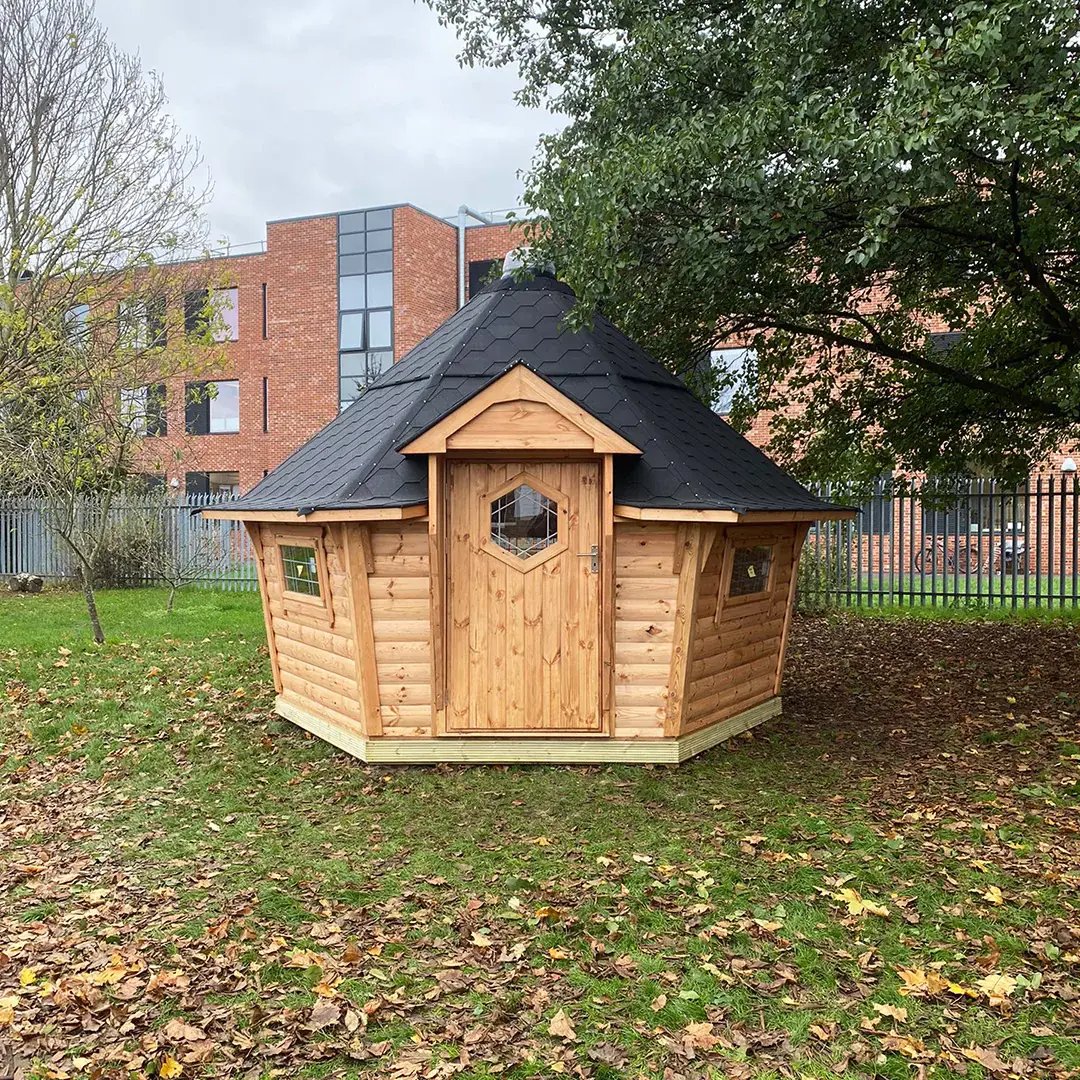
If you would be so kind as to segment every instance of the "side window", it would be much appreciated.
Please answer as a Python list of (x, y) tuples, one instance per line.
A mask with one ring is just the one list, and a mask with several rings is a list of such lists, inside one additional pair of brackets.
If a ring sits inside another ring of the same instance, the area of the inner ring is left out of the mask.
[(162, 436), (167, 434), (167, 418), (165, 404), (165, 384), (156, 384), (130, 389), (124, 389), (120, 391), (122, 417), (134, 433), (145, 436)]
[(288, 545), (282, 544), (280, 548), (283, 570), (285, 590), (305, 596), (317, 598), (321, 597), (321, 590), (315, 546), (301, 545)]
[(734, 598), (751, 596), (764, 593), (769, 590), (773, 558), (773, 547), (769, 545), (755, 545), (744, 547), (737, 547), (733, 550), (728, 596)]
[(213, 327), (213, 340), (218, 343), (238, 340), (238, 288), (232, 287), (212, 290), (196, 290), (186, 293), (184, 299), (184, 319), (185, 331), (189, 334), (198, 335), (206, 332), (210, 323)]
[(238, 340), (238, 289), (233, 287), (222, 289), (214, 290), (212, 300), (216, 314), (216, 320), (217, 324), (213, 338), (218, 342)]
[(281, 533), (276, 536), (276, 547), (281, 576), (281, 582), (286, 618), (315, 618), (322, 622), (328, 620), (333, 625), (333, 607), (331, 602), (326, 553), (321, 531), (309, 530), (305, 532)]
[(468, 267), (468, 294), (470, 298), (496, 276), (496, 266), (501, 270), (502, 264), (502, 259), (484, 259), (470, 261)]

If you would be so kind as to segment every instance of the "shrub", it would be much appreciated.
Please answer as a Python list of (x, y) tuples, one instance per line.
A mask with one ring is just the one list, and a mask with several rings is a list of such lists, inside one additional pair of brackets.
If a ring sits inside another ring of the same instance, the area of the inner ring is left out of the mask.
[(152, 515), (137, 512), (123, 514), (108, 524), (94, 562), (94, 580), (96, 588), (133, 587), (152, 583), (155, 577), (153, 567), (164, 561), (164, 554), (169, 538)]
[(836, 558), (828, 558), (809, 540), (803, 549), (799, 563), (796, 587), (796, 606), (798, 611), (807, 614), (819, 614), (838, 606), (838, 593), (842, 578)]

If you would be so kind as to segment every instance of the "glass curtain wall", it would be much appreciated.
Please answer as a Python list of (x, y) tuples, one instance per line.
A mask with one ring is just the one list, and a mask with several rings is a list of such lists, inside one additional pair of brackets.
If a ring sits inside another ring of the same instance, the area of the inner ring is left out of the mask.
[(339, 275), (339, 398), (342, 411), (355, 401), (369, 384), (390, 367), (393, 361), (393, 210), (379, 209), (339, 215), (338, 265)]

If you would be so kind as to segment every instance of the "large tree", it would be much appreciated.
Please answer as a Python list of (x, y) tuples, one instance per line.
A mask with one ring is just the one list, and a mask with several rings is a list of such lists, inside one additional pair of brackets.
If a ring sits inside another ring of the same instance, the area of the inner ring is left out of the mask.
[(778, 410), (776, 448), (810, 475), (870, 474), (895, 464), (944, 476), (975, 468), (1015, 477), (1057, 445), (1080, 436), (1080, 73), (1077, 66), (1080, 14), (1074, 0), (784, 0), (428, 0), (464, 41), (462, 59), (469, 64), (516, 64), (522, 77), (521, 101), (566, 114), (567, 127), (544, 139), (528, 180), (528, 201), (550, 219), (537, 236), (578, 291), (586, 311), (598, 303), (676, 369), (701, 377), (700, 356), (733, 337), (754, 346), (758, 360), (739, 376), (736, 418), (758, 409)]
[(169, 116), (161, 80), (110, 44), (89, 0), (0, 0), (0, 488), (40, 497), (47, 509), (44, 519), (68, 549), (81, 575), (95, 639), (103, 640), (93, 593), (94, 568), (113, 504), (130, 487), (134, 472), (155, 467), (142, 438), (146, 434), (164, 435), (159, 386), (170, 376), (206, 371), (219, 360), (212, 346), (220, 317), (206, 262), (184, 260), (205, 251), (205, 224), (201, 211), (208, 194), (196, 145), (181, 134)]

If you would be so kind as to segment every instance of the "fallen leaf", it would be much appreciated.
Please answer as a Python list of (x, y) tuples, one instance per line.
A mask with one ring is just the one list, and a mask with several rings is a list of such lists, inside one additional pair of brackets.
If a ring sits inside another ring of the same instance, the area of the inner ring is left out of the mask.
[(976, 984), (978, 989), (989, 1001), (991, 1005), (1000, 1005), (1010, 996), (1017, 986), (1017, 980), (1010, 976), (1002, 974), (994, 974), (979, 980)]
[(906, 1022), (908, 1017), (908, 1013), (906, 1008), (883, 1003), (878, 1003), (874, 1002), (871, 1007), (880, 1014), (891, 1018), (900, 1022)]
[(167, 1023), (162, 1030), (167, 1039), (173, 1042), (196, 1042), (206, 1039), (206, 1032), (201, 1029), (175, 1017)]
[(162, 1061), (158, 1070), (158, 1076), (167, 1080), (171, 1078), (179, 1077), (183, 1072), (183, 1065), (171, 1056), (167, 1055)]
[(863, 898), (857, 891), (851, 888), (844, 888), (832, 894), (832, 898), (847, 904), (849, 914), (855, 916), (870, 914), (880, 917), (888, 917), (889, 909), (885, 906)]
[(706, 1050), (712, 1049), (720, 1040), (713, 1033), (713, 1024), (709, 1022), (691, 1022), (684, 1029), (684, 1041), (695, 1049)]
[(886, 1050), (891, 1050), (910, 1058), (916, 1058), (925, 1051), (925, 1045), (921, 1040), (904, 1035), (889, 1034), (882, 1037), (882, 1047)]
[(341, 1016), (341, 1010), (339, 1006), (327, 998), (320, 998), (312, 1008), (310, 1016), (310, 1025), (313, 1030), (319, 1030), (337, 1024)]
[(993, 1050), (980, 1047), (970, 1047), (962, 1050), (963, 1056), (978, 1063), (990, 1072), (1009, 1072), (1009, 1067)]
[(557, 1013), (553, 1016), (549, 1024), (548, 1030), (551, 1035), (558, 1037), (571, 1042), (576, 1042), (578, 1038), (575, 1030), (569, 1018), (563, 1009), (560, 1008)]

